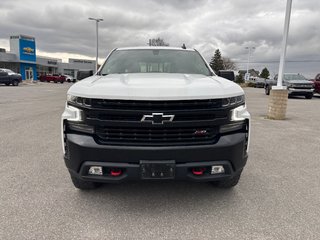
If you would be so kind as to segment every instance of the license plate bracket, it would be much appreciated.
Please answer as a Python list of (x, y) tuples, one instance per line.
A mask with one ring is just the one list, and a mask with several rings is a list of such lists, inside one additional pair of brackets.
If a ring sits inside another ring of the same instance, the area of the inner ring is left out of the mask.
[(141, 178), (144, 179), (173, 179), (175, 176), (175, 161), (171, 160), (161, 161), (155, 161), (141, 160), (140, 163)]

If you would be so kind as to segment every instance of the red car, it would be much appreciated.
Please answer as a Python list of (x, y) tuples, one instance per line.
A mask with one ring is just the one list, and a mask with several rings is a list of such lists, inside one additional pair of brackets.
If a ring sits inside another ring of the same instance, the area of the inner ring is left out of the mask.
[(43, 75), (39, 77), (39, 80), (42, 82), (49, 82), (54, 81), (52, 82), (56, 83), (60, 82), (62, 84), (66, 81), (66, 77), (62, 75), (56, 74), (52, 74), (54, 75)]
[(320, 73), (318, 74), (317, 74), (314, 80), (312, 80), (314, 84), (314, 93), (316, 93), (320, 94)]

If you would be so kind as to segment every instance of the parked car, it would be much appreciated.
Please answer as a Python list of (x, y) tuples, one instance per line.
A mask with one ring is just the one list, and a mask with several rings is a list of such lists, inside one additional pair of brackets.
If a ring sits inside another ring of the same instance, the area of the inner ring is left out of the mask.
[(254, 87), (257, 88), (264, 88), (265, 86), (266, 79), (258, 77), (259, 78), (255, 78), (254, 81)]
[(313, 82), (314, 86), (314, 93), (320, 94), (320, 73), (318, 74), (317, 74), (315, 78), (312, 80), (311, 81)]
[(56, 83), (60, 82), (62, 84), (66, 81), (66, 77), (63, 75), (58, 74), (54, 74), (52, 75), (43, 75), (39, 77), (39, 80), (42, 82), (49, 82), (54, 81), (52, 82)]
[(66, 77), (66, 81), (69, 82), (74, 82), (72, 83), (76, 82), (76, 80), (73, 76), (69, 75), (63, 75)]
[[(299, 96), (304, 96), (308, 99), (312, 99), (314, 90), (313, 83), (307, 80), (303, 75), (295, 73), (285, 73), (283, 77), (283, 86), (286, 86), (288, 90), (289, 96), (294, 96), (292, 95)], [(276, 74), (273, 80), (268, 80), (266, 81), (265, 90), (266, 95), (269, 95), (272, 87), (273, 86), (277, 85), (278, 74), (277, 76)]]
[(21, 74), (16, 73), (9, 69), (0, 68), (0, 84), (4, 84), (8, 86), (10, 85), (10, 84), (14, 86), (18, 86), (19, 84), (22, 80)]

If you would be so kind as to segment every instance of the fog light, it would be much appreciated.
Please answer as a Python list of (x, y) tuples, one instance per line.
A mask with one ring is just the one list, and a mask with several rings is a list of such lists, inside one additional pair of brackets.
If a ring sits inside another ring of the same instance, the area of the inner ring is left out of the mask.
[(225, 170), (223, 166), (221, 165), (215, 165), (217, 166), (212, 166), (211, 170), (211, 174), (221, 174), (225, 172)]
[(102, 167), (100, 166), (91, 166), (89, 169), (88, 173), (91, 175), (103, 175)]

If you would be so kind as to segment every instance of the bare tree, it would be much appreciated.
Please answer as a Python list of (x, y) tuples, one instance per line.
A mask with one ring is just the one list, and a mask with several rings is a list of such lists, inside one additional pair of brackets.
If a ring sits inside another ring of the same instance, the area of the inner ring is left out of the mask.
[(164, 40), (164, 39), (158, 37), (158, 38), (149, 39), (149, 46), (169, 46), (169, 43), (166, 43)]
[(222, 57), (222, 59), (225, 71), (226, 70), (237, 70), (237, 66), (236, 65), (231, 59), (226, 57)]

